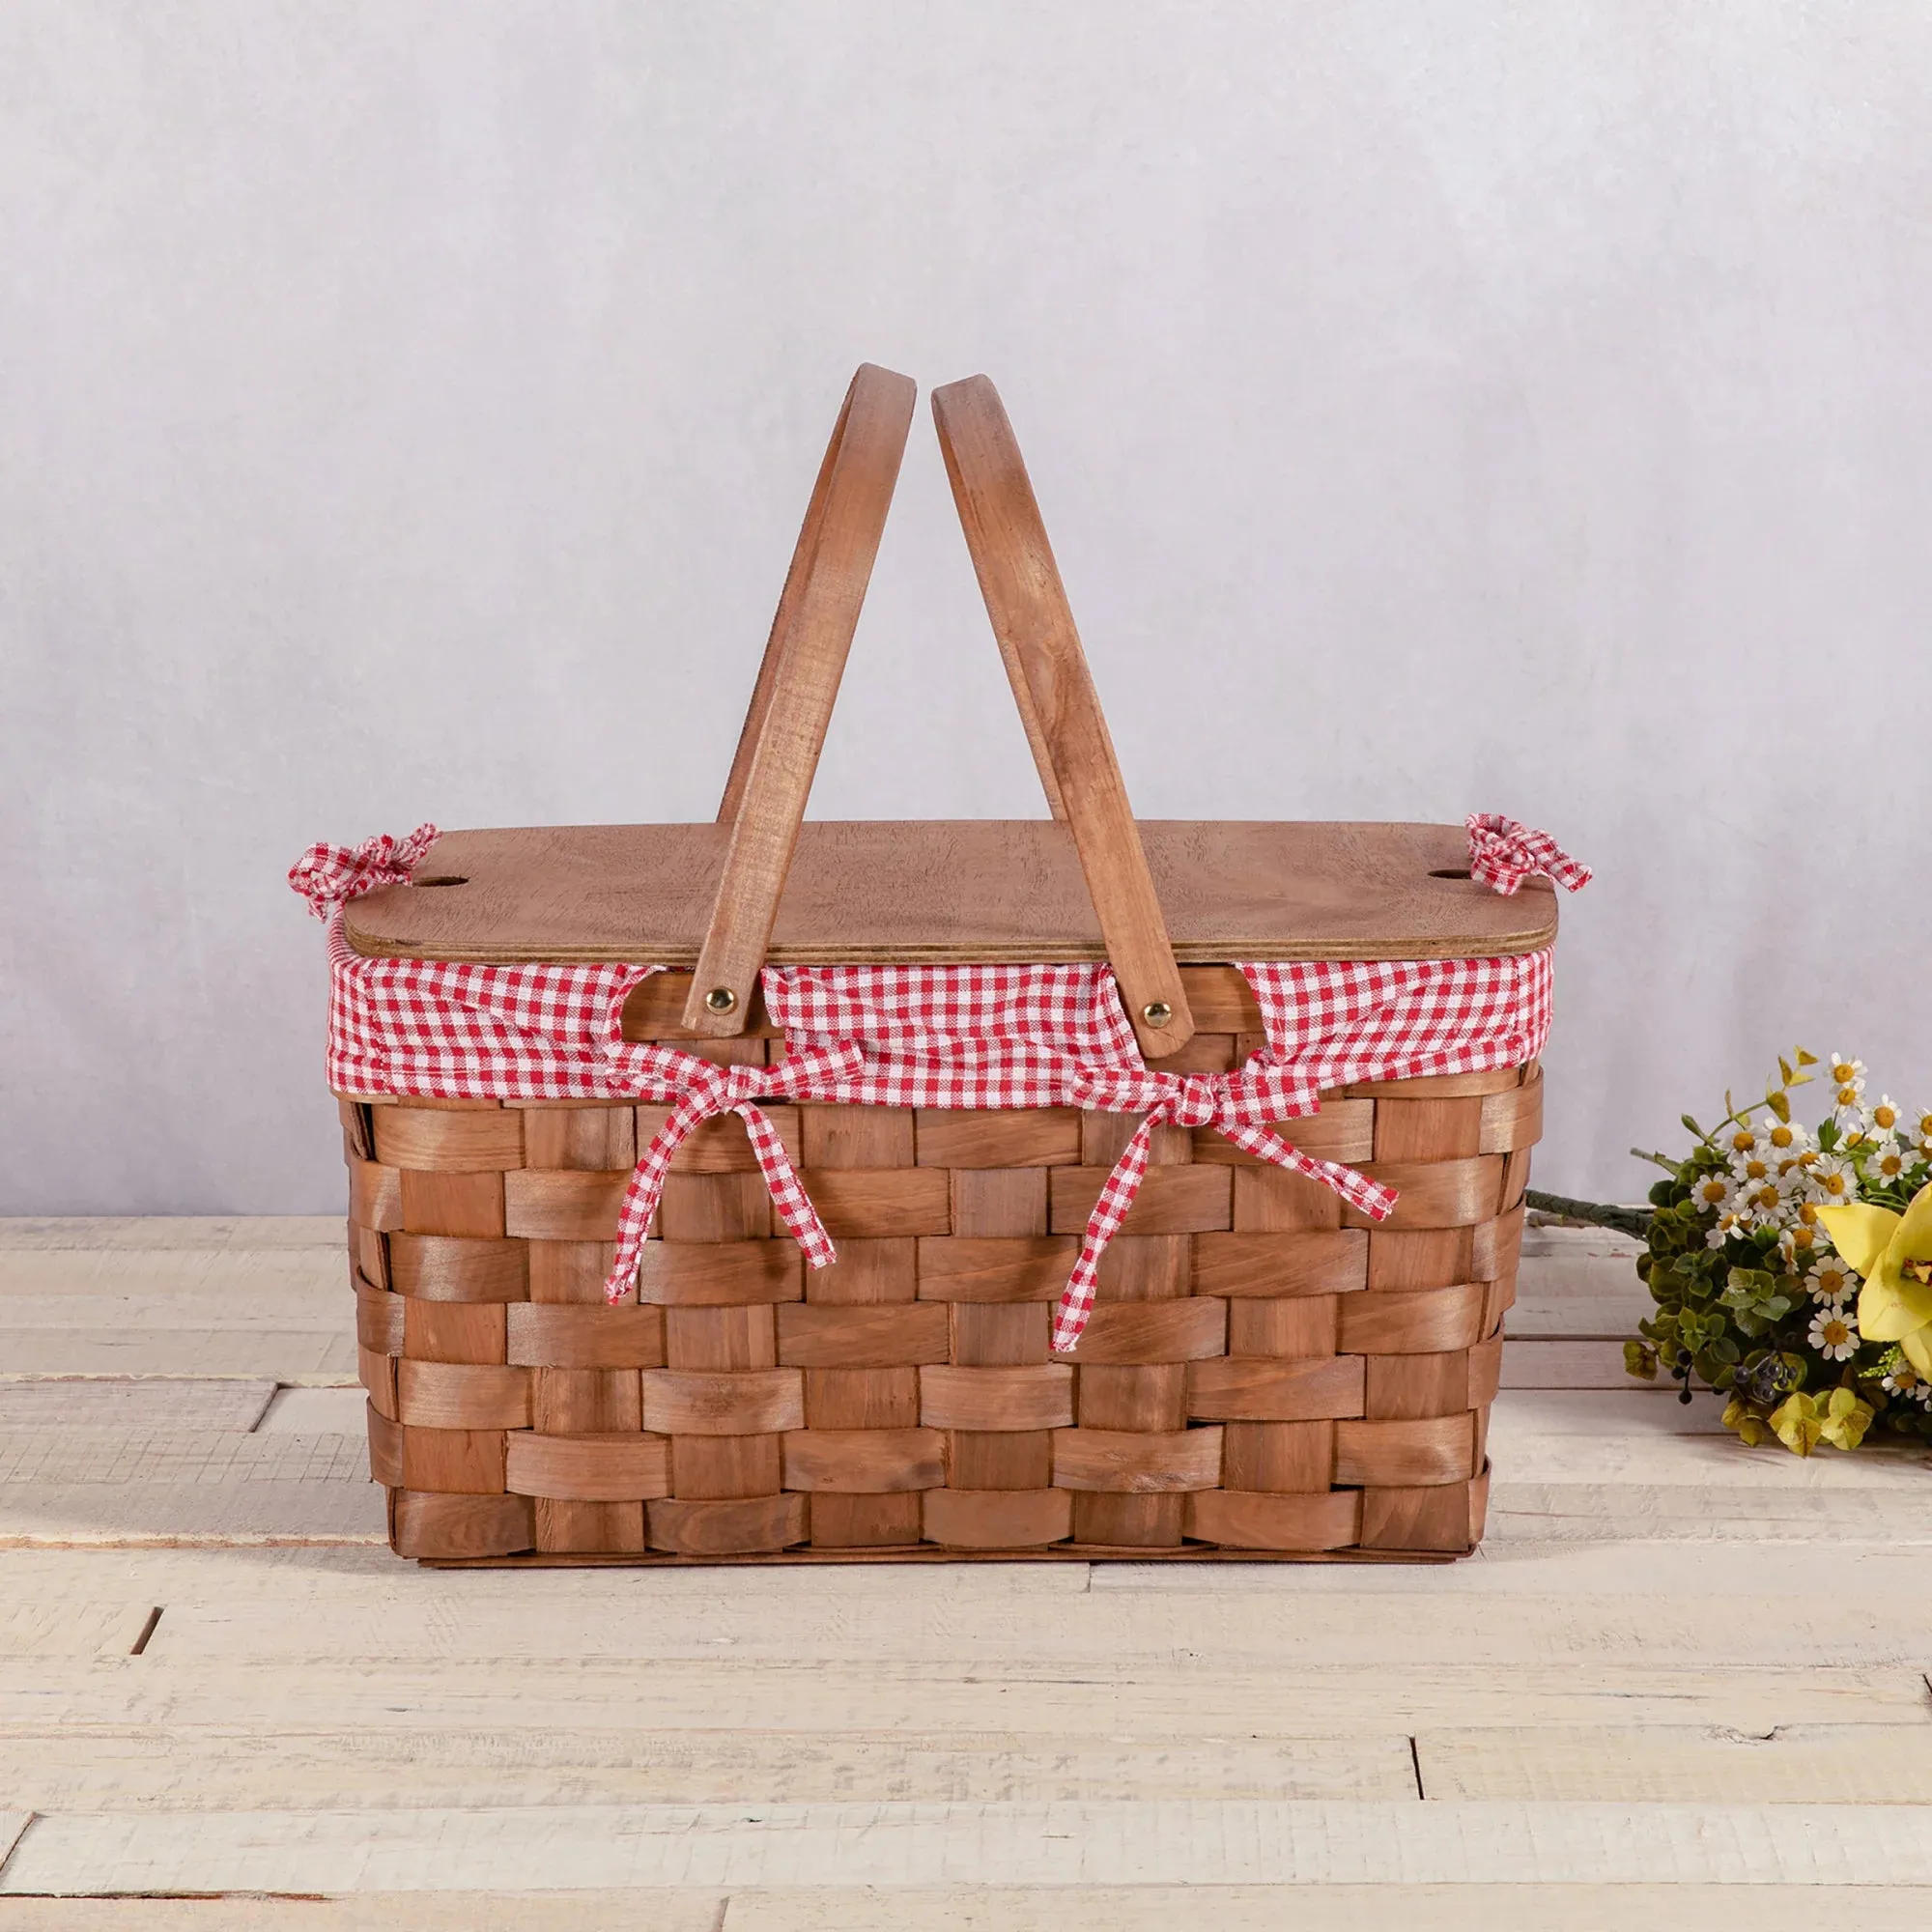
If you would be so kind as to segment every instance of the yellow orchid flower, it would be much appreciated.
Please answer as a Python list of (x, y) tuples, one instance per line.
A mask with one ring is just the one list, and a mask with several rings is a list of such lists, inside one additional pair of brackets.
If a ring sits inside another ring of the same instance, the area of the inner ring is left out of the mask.
[(1851, 1390), (1841, 1387), (1833, 1391), (1825, 1407), (1820, 1432), (1822, 1438), (1841, 1450), (1851, 1451), (1860, 1445), (1875, 1413), (1871, 1406), (1859, 1399)]
[(1920, 1189), (1902, 1214), (1869, 1204), (1818, 1208), (1817, 1215), (1844, 1261), (1864, 1279), (1858, 1309), (1860, 1333), (1866, 1341), (1896, 1342), (1917, 1370), (1932, 1378), (1932, 1182)]
[(1771, 1427), (1787, 1448), (1801, 1457), (1807, 1457), (1823, 1435), (1823, 1422), (1812, 1396), (1799, 1391), (1787, 1398), (1768, 1418)]
[(1793, 1393), (1768, 1419), (1773, 1430), (1790, 1451), (1806, 1457), (1821, 1439), (1846, 1452), (1859, 1446), (1875, 1411), (1847, 1389), (1839, 1387), (1822, 1402), (1804, 1392)]
[(1753, 1447), (1764, 1439), (1766, 1426), (1763, 1419), (1750, 1411), (1744, 1402), (1734, 1397), (1727, 1406), (1721, 1416), (1722, 1427), (1737, 1433), (1745, 1446)]

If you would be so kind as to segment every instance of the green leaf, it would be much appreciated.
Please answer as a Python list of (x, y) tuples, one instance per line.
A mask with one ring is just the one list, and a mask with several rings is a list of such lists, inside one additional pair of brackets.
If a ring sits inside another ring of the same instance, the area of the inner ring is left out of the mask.
[(1708, 1139), (1705, 1132), (1692, 1117), (1687, 1113), (1681, 1116), (1681, 1123), (1700, 1141)]
[(1790, 1124), (1790, 1107), (1788, 1099), (1782, 1092), (1767, 1092), (1766, 1104), (1781, 1123)]
[(1624, 1361), (1627, 1374), (1648, 1381), (1654, 1381), (1658, 1374), (1658, 1360), (1656, 1350), (1640, 1341), (1631, 1340), (1624, 1343)]

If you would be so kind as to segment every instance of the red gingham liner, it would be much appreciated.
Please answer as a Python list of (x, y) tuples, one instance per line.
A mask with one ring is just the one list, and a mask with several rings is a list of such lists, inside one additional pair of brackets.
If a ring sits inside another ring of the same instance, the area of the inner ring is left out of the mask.
[[(1550, 1020), (1550, 952), (1486, 959), (1273, 962), (1241, 965), (1261, 1008), (1269, 1048), (1231, 1074), (1168, 1074), (1145, 1065), (1106, 965), (767, 967), (761, 979), (768, 1009), (787, 1037), (783, 1058), (771, 1066), (724, 1066), (670, 1048), (623, 1040), (622, 1005), (654, 966), (476, 965), (361, 957), (346, 944), (341, 906), (375, 886), (404, 882), (438, 836), (427, 824), (403, 841), (380, 838), (354, 849), (317, 844), (291, 871), (290, 882), (330, 924), (330, 1086), (349, 1094), (506, 1099), (635, 1098), (674, 1108), (636, 1167), (620, 1211), (611, 1299), (630, 1292), (672, 1155), (696, 1124), (726, 1111), (739, 1113), (780, 1215), (815, 1268), (836, 1253), (758, 1100), (776, 1098), (929, 1108), (1080, 1107), (1146, 1115), (1101, 1189), (1056, 1317), (1054, 1349), (1075, 1345), (1093, 1305), (1098, 1262), (1139, 1192), (1154, 1125), (1211, 1126), (1256, 1156), (1322, 1182), (1376, 1221), (1392, 1210), (1394, 1191), (1344, 1165), (1307, 1156), (1269, 1126), (1317, 1111), (1321, 1091), (1355, 1082), (1481, 1070), (1524, 1063), (1540, 1055)], [(1507, 893), (1540, 870), (1575, 891), (1590, 876), (1547, 838), (1504, 819), (1470, 818), (1471, 872)]]

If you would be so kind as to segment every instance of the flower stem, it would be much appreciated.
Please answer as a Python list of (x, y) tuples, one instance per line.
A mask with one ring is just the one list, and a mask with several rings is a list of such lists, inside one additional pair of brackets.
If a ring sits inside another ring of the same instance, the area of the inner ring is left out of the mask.
[(1605, 1228), (1641, 1239), (1647, 1237), (1654, 1210), (1647, 1208), (1636, 1208), (1588, 1202), (1529, 1189), (1524, 1196), (1526, 1204), (1537, 1211)]

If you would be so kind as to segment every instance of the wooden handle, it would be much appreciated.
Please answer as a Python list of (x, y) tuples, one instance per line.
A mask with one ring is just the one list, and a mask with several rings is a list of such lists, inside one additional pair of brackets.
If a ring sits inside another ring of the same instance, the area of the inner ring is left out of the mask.
[(752, 762), (770, 710), (773, 688), (806, 584), (811, 580), (824, 523), (825, 504), (837, 460), (843, 445), (855, 391), (873, 365), (863, 365), (848, 388), (822, 459), (772, 625), (715, 822), (730, 824), (742, 810)]
[(954, 498), (989, 615), (1048, 794), (1069, 825), (1123, 1002), (1145, 1057), (1151, 1061), (1177, 1052), (1195, 1032), (1185, 994), (1109, 733), (1027, 471), (999, 394), (987, 377), (976, 376), (934, 390), (931, 404)]
[(854, 377), (823, 461), (774, 622), (718, 818), (733, 826), (708, 928), (698, 957), (683, 1023), (692, 1031), (717, 1037), (740, 1034), (748, 1022), (780, 898), (899, 470), (916, 398), (916, 384), (903, 376), (867, 363)]

